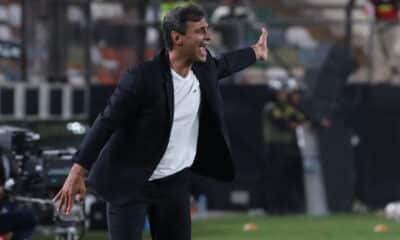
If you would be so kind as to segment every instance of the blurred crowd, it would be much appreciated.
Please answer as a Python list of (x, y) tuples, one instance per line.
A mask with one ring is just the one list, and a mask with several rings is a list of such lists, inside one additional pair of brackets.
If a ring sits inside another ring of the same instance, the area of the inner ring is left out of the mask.
[[(96, 1), (91, 3), (89, 16), (84, 4), (63, 3), (53, 4), (49, 1), (28, 2), (26, 18), (27, 28), (23, 34), (22, 1), (16, 0), (1, 0), (0, 8), (0, 82), (14, 82), (22, 79), (22, 49), (25, 41), (26, 47), (27, 77), (29, 82), (38, 83), (45, 81), (64, 82), (80, 85), (85, 84), (90, 75), (90, 83), (109, 85), (117, 82), (121, 73), (129, 66), (150, 58), (163, 46), (158, 24), (165, 11), (171, 7), (186, 1), (150, 1), (142, 9), (139, 4), (126, 1)], [(317, 16), (328, 21), (329, 13), (325, 16), (323, 10), (311, 13), (301, 9), (286, 8), (284, 2), (233, 0), (200, 2), (207, 12), (211, 28), (212, 42), (210, 50), (216, 54), (245, 45), (255, 40), (261, 26), (267, 24), (270, 32), (269, 43), (271, 51), (270, 62), (257, 65), (232, 78), (223, 80), (228, 84), (269, 84), (268, 71), (284, 71), (301, 83), (310, 71), (319, 67), (324, 60), (331, 45), (344, 38), (341, 25), (308, 24), (302, 25), (285, 24), (285, 19), (313, 19)], [(361, 19), (373, 21), (372, 27), (354, 26), (354, 44), (356, 54), (362, 66), (357, 73), (352, 76), (351, 81), (360, 82), (370, 80), (377, 83), (391, 80), (395, 83), (400, 82), (398, 61), (400, 50), (398, 23), (398, 2), (394, 0), (364, 0), (356, 2), (364, 7)], [(91, 69), (85, 59), (88, 53), (90, 57)], [(86, 43), (90, 44), (88, 52)], [(58, 14), (50, 14), (53, 10)]]

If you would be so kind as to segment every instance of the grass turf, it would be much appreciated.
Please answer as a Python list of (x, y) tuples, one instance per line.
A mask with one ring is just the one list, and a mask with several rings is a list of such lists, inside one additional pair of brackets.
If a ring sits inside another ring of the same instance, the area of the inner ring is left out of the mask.
[[(281, 217), (259, 216), (254, 217), (239, 214), (215, 219), (193, 220), (193, 240), (290, 240), (294, 239), (299, 240), (357, 240), (374, 239), (385, 240), (400, 239), (400, 224), (393, 221), (386, 220), (383, 216), (377, 215), (337, 215), (326, 217), (290, 216)], [(83, 240), (106, 240), (108, 235), (104, 232), (88, 232)], [(388, 232), (374, 233), (374, 227), (378, 224), (386, 224), (389, 228)], [(243, 226), (247, 223), (253, 223), (257, 225), (258, 229), (251, 231), (243, 232)], [(51, 238), (38, 237), (34, 240), (50, 240)], [(145, 239), (150, 239), (147, 233)]]

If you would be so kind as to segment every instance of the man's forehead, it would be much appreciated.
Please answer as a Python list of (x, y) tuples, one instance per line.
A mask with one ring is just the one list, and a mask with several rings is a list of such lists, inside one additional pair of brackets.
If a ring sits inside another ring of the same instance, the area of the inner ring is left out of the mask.
[(203, 18), (199, 21), (188, 21), (187, 24), (188, 27), (200, 28), (204, 27), (208, 27), (208, 24), (205, 18)]

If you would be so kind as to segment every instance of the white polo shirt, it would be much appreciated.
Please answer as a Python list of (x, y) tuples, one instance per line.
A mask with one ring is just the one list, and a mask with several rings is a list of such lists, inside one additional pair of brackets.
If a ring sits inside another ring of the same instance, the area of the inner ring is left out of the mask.
[(201, 98), (199, 83), (194, 73), (190, 70), (187, 76), (182, 77), (172, 69), (171, 70), (174, 92), (174, 107), (173, 122), (168, 145), (166, 150), (161, 160), (157, 166), (149, 180), (160, 179), (174, 174), (185, 168), (190, 167), (193, 163), (196, 154), (199, 129), (199, 118), (200, 96)]

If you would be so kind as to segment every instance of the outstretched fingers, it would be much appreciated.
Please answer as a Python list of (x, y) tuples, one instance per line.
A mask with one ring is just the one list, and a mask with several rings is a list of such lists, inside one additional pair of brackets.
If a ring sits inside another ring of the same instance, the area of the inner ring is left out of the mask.
[(264, 26), (261, 30), (262, 33), (261, 34), (259, 38), (258, 43), (260, 45), (266, 46), (268, 34), (268, 32)]
[[(55, 202), (57, 207), (57, 211), (62, 212), (65, 214), (69, 214), (69, 213), (71, 210), (74, 200), (74, 194), (71, 192), (60, 190), (57, 194), (53, 199), (53, 202)], [(58, 205), (57, 203), (58, 201)]]
[(58, 210), (58, 211), (62, 211), (64, 210), (67, 199), (65, 195), (66, 194), (62, 192), (59, 199)]
[(53, 199), (52, 201), (55, 202), (59, 201), (62, 193), (62, 191), (59, 191)]
[(74, 200), (74, 194), (72, 192), (68, 192), (70, 193), (67, 193), (67, 200), (64, 211), (65, 214), (69, 214), (72, 208), (72, 207)]

